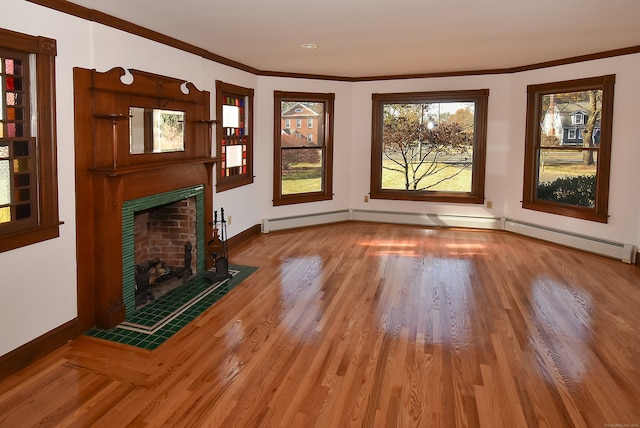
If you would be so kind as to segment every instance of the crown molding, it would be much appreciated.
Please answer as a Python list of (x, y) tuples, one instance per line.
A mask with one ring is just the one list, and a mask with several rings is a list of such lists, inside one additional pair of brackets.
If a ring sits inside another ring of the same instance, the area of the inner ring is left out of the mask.
[(201, 57), (208, 60), (259, 76), (339, 81), (355, 82), (428, 78), (505, 74), (510, 74), (576, 63), (633, 54), (640, 53), (640, 46), (633, 46), (589, 54), (508, 68), (456, 71), (409, 74), (350, 77), (260, 70), (250, 66), (219, 55), (199, 47), (102, 12), (77, 5), (65, 0), (26, 0), (32, 3), (133, 34)]

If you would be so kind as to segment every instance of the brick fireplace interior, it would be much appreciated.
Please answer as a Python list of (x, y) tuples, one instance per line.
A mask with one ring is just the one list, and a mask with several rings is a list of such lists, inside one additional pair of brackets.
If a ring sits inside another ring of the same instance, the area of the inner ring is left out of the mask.
[[(185, 251), (185, 244), (195, 245), (196, 241), (196, 215), (195, 198), (190, 198), (134, 213), (134, 261), (137, 265), (149, 260), (159, 259), (169, 267), (179, 267), (184, 265)], [(194, 246), (190, 254), (195, 254), (197, 250)]]

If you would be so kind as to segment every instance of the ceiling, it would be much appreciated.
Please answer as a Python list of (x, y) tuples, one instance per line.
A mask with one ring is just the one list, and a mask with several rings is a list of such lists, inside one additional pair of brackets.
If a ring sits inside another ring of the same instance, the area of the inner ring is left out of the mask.
[[(327, 0), (319, 1), (293, 0), (72, 0), (75, 4), (97, 10), (169, 36), (233, 61), (263, 72), (297, 73), (354, 78), (458, 72), (513, 68), (640, 45), (640, 1), (632, 0)], [(314, 50), (300, 48), (307, 43), (318, 45)]]

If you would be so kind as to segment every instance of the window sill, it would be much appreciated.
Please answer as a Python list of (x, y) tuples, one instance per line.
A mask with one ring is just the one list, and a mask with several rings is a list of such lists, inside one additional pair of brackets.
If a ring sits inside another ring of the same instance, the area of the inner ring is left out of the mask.
[(606, 214), (596, 213), (594, 209), (576, 207), (540, 202), (522, 202), (522, 208), (553, 214), (603, 223), (608, 223), (608, 215)]
[(457, 194), (442, 192), (431, 192), (427, 193), (423, 192), (399, 191), (387, 191), (384, 190), (380, 191), (370, 193), (370, 199), (404, 200), (410, 201), (429, 202), (463, 203), (470, 204), (484, 204), (484, 196), (477, 196), (466, 193)]
[(65, 223), (62, 222), (57, 222), (56, 224), (45, 226), (38, 226), (2, 235), (2, 239), (0, 245), (0, 253), (3, 252), (12, 250), (47, 240), (59, 237), (59, 226)]

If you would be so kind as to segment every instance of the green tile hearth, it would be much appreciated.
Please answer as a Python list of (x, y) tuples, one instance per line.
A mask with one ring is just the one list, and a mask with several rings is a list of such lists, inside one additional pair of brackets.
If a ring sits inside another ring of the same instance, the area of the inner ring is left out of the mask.
[(176, 333), (225, 295), (241, 282), (258, 269), (254, 267), (233, 265), (228, 268), (233, 277), (227, 280), (212, 284), (208, 282), (203, 274), (197, 275), (192, 278), (186, 283), (129, 315), (125, 321), (113, 329), (106, 330), (94, 328), (87, 332), (89, 336), (150, 350), (154, 349)]

